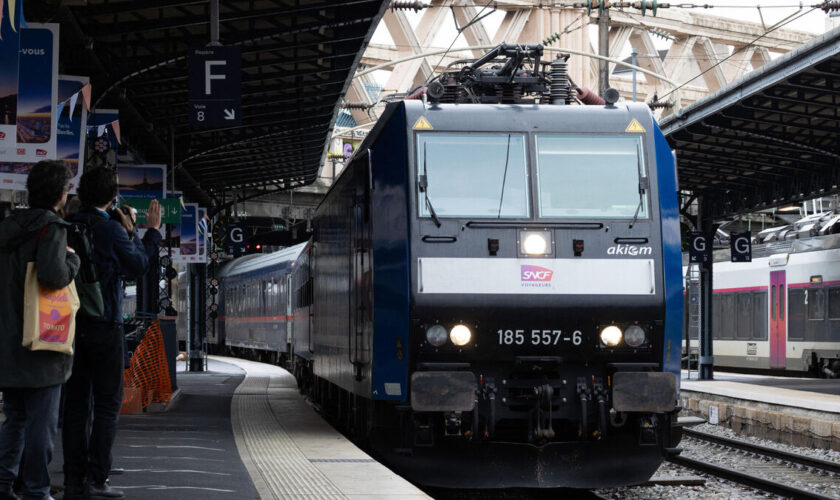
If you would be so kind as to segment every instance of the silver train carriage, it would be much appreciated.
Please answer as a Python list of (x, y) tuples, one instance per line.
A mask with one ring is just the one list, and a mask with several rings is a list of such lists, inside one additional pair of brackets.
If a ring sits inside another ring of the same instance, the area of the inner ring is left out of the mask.
[[(716, 251), (713, 273), (713, 320), (714, 362), (716, 367), (778, 373), (809, 372), (814, 375), (833, 378), (840, 377), (840, 234), (832, 234), (840, 218), (835, 214), (821, 214), (793, 225), (810, 227), (804, 232), (775, 228), (757, 236), (759, 244), (754, 246), (752, 263), (731, 263), (728, 251)], [(692, 344), (692, 359), (696, 357), (699, 322), (692, 314), (686, 324)], [(688, 287), (697, 290), (699, 283), (689, 280)]]

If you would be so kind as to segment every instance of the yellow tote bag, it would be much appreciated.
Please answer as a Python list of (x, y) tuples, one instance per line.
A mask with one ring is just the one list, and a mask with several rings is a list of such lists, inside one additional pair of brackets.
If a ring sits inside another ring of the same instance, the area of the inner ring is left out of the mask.
[(40, 286), (37, 279), (37, 273), (34, 262), (28, 262), (27, 266), (24, 291), (23, 346), (31, 350), (47, 350), (72, 355), (75, 335), (75, 319), (76, 313), (80, 306), (80, 302), (75, 285), (72, 281), (69, 286), (58, 290), (54, 290)]

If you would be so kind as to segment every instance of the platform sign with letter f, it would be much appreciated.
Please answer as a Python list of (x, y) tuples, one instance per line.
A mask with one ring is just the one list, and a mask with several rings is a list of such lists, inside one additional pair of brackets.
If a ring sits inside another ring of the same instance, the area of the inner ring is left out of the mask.
[(227, 127), (241, 124), (241, 55), (238, 47), (218, 46), (209, 46), (190, 49), (188, 62), (189, 76), (189, 94), (190, 124), (195, 125), (213, 127)]
[(711, 258), (711, 246), (709, 238), (704, 234), (700, 232), (691, 232), (690, 236), (689, 255), (689, 263), (707, 263)]

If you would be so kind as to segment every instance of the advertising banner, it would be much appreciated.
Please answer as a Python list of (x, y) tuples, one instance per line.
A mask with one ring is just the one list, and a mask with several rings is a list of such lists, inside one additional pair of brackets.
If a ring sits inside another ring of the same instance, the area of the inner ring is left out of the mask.
[(207, 263), (208, 236), (209, 220), (207, 216), (207, 209), (198, 207), (198, 263)]
[[(57, 105), (58, 112), (57, 119), (56, 159), (65, 163), (74, 175), (70, 182), (70, 193), (74, 194), (84, 168), (84, 133), (87, 117), (87, 111), (84, 105), (66, 106), (70, 99), (75, 103), (81, 90), (90, 81), (87, 77), (59, 75)], [(25, 190), (27, 175), (36, 162), (6, 163), (0, 162), (0, 188), (19, 190)]]
[[(28, 172), (36, 162), (47, 159), (56, 159), (58, 138), (57, 104), (59, 99), (58, 90), (58, 24), (31, 25), (18, 31), (19, 36), (18, 67), (7, 72), (5, 66), (11, 58), (2, 54), (8, 40), (0, 40), (0, 65), (3, 69), (0, 79), (0, 186), (9, 189), (24, 189)], [(10, 73), (15, 73), (16, 79), (14, 94), (10, 94), (7, 87)]]
[(175, 262), (194, 263), (198, 262), (198, 235), (197, 204), (185, 204), (181, 216), (180, 247), (179, 257)]
[[(15, 153), (18, 75), (20, 48), (20, 15), (16, 8), (16, 1), (0, 1), (0, 68), (3, 68), (0, 72), (0, 162), (8, 161), (9, 156)], [(19, 2), (17, 7), (21, 8)]]
[(143, 165), (121, 166), (117, 168), (118, 176), (118, 189), (120, 197), (126, 199), (138, 198), (149, 199), (163, 199), (166, 188), (166, 179), (165, 172), (166, 166), (162, 164), (152, 164), (148, 165)]
[[(183, 193), (179, 191), (175, 191), (166, 194), (166, 200), (172, 200), (177, 201), (178, 213), (178, 222), (166, 223), (166, 225), (161, 227), (161, 231), (165, 237), (161, 240), (161, 256), (168, 255), (170, 245), (173, 262), (180, 262), (180, 254), (181, 226), (181, 218), (183, 214), (183, 206), (182, 199)], [(167, 237), (167, 230), (169, 236)]]
[[(84, 170), (84, 152), (87, 111), (85, 105), (78, 104), (59, 114), (57, 122), (57, 154), (56, 159), (65, 163), (75, 176), (71, 179), (70, 193), (75, 193), (81, 176)], [(79, 92), (90, 80), (86, 77), (59, 75), (58, 103), (65, 103), (70, 99), (75, 104), (77, 100), (76, 96)], [(64, 106), (59, 104), (59, 109), (63, 110)]]
[(14, 158), (15, 163), (23, 162), (34, 163), (41, 160), (56, 158), (57, 133), (57, 119), (56, 112), (58, 97), (58, 60), (59, 24), (32, 25), (20, 31), (20, 44), (16, 128), (16, 142)]

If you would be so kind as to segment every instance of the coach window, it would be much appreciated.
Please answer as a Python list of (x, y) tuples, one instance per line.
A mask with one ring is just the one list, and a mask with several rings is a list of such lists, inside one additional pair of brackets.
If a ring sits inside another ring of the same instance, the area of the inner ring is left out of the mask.
[(807, 314), (808, 312), (808, 319), (817, 321), (825, 319), (825, 291), (820, 288), (815, 288), (813, 289), (807, 289), (806, 291), (808, 303)]
[(767, 292), (754, 292), (752, 296), (753, 308), (752, 306), (753, 318), (753, 332), (751, 336), (753, 340), (766, 340), (767, 336)]
[(737, 328), (735, 331), (735, 338), (740, 339), (749, 339), (752, 331), (752, 321), (751, 306), (752, 302), (750, 293), (749, 292), (733, 294), (737, 297), (737, 311), (736, 318)]
[(828, 296), (828, 300), (829, 304), (828, 307), (829, 319), (834, 320), (840, 320), (840, 288), (836, 287), (829, 288)]
[(539, 203), (539, 216), (546, 218), (593, 218), (648, 219), (647, 191), (641, 179), (646, 176), (641, 147), (641, 136), (628, 136), (537, 135), (536, 139), (537, 159), (537, 175)]
[(421, 217), (431, 217), (433, 212), (437, 217), (492, 218), (529, 218), (527, 151), (527, 140), (524, 134), (419, 133), (417, 137), (417, 151), (416, 174), (418, 190), (418, 211)]
[(805, 319), (806, 311), (805, 296), (806, 290), (802, 289), (789, 289), (788, 294), (788, 338), (802, 341), (805, 337)]

